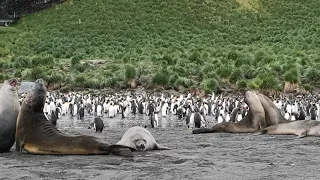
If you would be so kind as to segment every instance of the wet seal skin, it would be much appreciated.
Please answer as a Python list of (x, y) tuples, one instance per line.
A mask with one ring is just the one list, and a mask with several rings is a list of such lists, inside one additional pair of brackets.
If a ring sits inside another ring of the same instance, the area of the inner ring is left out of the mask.
[(96, 138), (92, 136), (82, 135), (68, 135), (61, 132), (50, 122), (46, 118), (43, 111), (47, 92), (42, 79), (36, 80), (34, 89), (27, 95), (23, 102), (17, 119), (16, 136), (16, 151), (21, 152), (23, 149), (32, 154), (67, 155), (90, 155), (113, 154), (123, 156), (132, 157), (133, 155), (132, 151), (127, 147), (120, 145), (110, 145), (100, 141)]
[(16, 79), (5, 80), (4, 82), (0, 89), (0, 153), (6, 152), (10, 151), (10, 150), (13, 145), (15, 141), (16, 125), (18, 114), (20, 109), (20, 105), (19, 100), (16, 89), (16, 86), (18, 82)]

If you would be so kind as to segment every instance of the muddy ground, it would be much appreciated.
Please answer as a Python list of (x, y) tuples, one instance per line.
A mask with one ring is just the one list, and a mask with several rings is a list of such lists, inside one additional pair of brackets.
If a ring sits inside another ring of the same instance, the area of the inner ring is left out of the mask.
[[(299, 179), (303, 180), (320, 179), (319, 169), (320, 165), (319, 146), (320, 138), (314, 137), (298, 138), (294, 136), (280, 136), (241, 134), (191, 134), (191, 130), (185, 128), (183, 121), (172, 118), (161, 118), (159, 127), (154, 129), (148, 128), (158, 142), (174, 149), (160, 151), (134, 152), (135, 157), (129, 158), (112, 155), (82, 156), (31, 155), (26, 153), (17, 156), (13, 154), (14, 148), (8, 153), (0, 153), (0, 179), (90, 179), (149, 179), (255, 179)], [(67, 118), (59, 119), (57, 127), (63, 132), (71, 134), (89, 134), (96, 136), (109, 143), (115, 143), (120, 140), (127, 128), (136, 125), (142, 126), (148, 122), (147, 118), (115, 119), (104, 118), (106, 129), (100, 134), (88, 129), (88, 120), (92, 117), (88, 117), (83, 121)]]

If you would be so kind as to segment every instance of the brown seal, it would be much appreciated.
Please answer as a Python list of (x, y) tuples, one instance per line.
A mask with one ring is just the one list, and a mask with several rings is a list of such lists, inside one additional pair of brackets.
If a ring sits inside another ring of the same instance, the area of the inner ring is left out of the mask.
[(299, 137), (312, 136), (320, 136), (320, 121), (312, 120), (302, 120), (300, 121), (295, 121), (287, 123), (276, 124), (268, 127), (264, 129), (259, 132), (261, 134), (266, 134), (264, 133), (275, 135), (298, 135)]
[(265, 121), (266, 127), (276, 124), (283, 123), (292, 122), (288, 120), (281, 114), (280, 110), (275, 106), (271, 99), (260, 93), (257, 93), (257, 95), (264, 109), (265, 113)]
[(171, 148), (166, 147), (157, 143), (155, 139), (150, 132), (146, 129), (142, 127), (138, 126), (134, 126), (134, 127), (129, 128), (124, 134), (122, 138), (117, 144), (119, 145), (123, 145), (129, 147), (134, 150), (137, 151), (157, 150), (170, 150)]
[(19, 100), (16, 89), (17, 81), (16, 79), (5, 80), (4, 83), (0, 89), (0, 153), (10, 151), (10, 150), (13, 145), (15, 141), (16, 123), (18, 115), (20, 109), (20, 105)]
[(246, 91), (244, 99), (245, 103), (249, 106), (249, 111), (245, 117), (240, 121), (238, 122), (225, 122), (219, 123), (215, 125), (211, 128), (205, 128), (195, 129), (192, 131), (194, 134), (203, 133), (216, 133), (220, 132), (239, 133), (246, 133), (255, 132), (261, 129), (266, 127), (265, 120), (265, 112), (263, 107), (258, 97), (254, 92), (248, 91)]
[(92, 136), (82, 135), (67, 135), (61, 132), (47, 120), (43, 112), (47, 92), (42, 79), (38, 79), (35, 83), (34, 89), (28, 94), (24, 100), (17, 120), (16, 135), (16, 151), (21, 151), (23, 149), (32, 154), (52, 154), (75, 155), (105, 154), (113, 153), (113, 154), (132, 157), (133, 155), (129, 148), (121, 145), (110, 145), (100, 141), (96, 138)]

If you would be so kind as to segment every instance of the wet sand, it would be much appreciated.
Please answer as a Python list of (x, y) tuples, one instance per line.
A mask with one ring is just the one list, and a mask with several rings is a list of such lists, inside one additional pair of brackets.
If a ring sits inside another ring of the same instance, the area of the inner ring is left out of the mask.
[[(185, 128), (183, 121), (171, 117), (160, 120), (160, 126), (154, 129), (148, 128), (159, 144), (173, 148), (173, 150), (162, 150), (142, 152), (134, 152), (135, 157), (131, 158), (109, 155), (85, 156), (72, 156), (32, 155), (25, 153), (18, 155), (13, 154), (14, 146), (9, 153), (0, 153), (0, 180), (9, 179), (102, 179), (178, 179), (275, 179), (299, 179), (303, 180), (320, 179), (319, 169), (320, 165), (319, 146), (320, 140), (316, 137), (297, 138), (296, 136), (279, 136), (243, 134), (228, 134), (224, 133), (210, 134), (191, 134), (191, 130)], [(76, 134), (89, 134), (95, 136), (108, 143), (115, 143), (120, 140), (127, 128), (136, 125), (142, 126), (148, 122), (148, 118), (136, 117), (123, 120), (103, 118), (106, 127), (103, 133), (95, 133), (88, 128), (88, 120), (93, 117), (88, 117), (83, 121), (65, 117), (58, 120), (58, 129), (65, 133)]]

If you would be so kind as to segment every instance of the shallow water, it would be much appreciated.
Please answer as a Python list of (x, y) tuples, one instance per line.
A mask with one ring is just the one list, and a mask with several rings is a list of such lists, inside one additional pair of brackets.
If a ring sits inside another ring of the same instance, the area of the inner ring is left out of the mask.
[[(13, 155), (14, 146), (12, 152), (0, 154), (0, 179), (256, 179), (320, 179), (319, 173), (318, 175), (320, 158), (319, 153), (319, 139), (315, 137), (297, 138), (293, 136), (277, 136), (263, 135), (257, 136), (250, 134), (228, 134), (224, 133), (191, 135), (191, 130), (187, 129), (183, 120), (178, 120), (174, 115), (167, 118), (159, 118), (159, 127), (154, 129), (148, 128), (159, 144), (173, 148), (173, 150), (138, 152), (134, 152), (135, 157), (130, 158), (111, 155), (83, 156), (32, 155), (25, 153), (17, 156)], [(128, 128), (136, 125), (140, 126), (149, 125), (149, 118), (141, 115), (131, 116), (123, 120), (119, 117), (111, 119), (106, 117), (102, 118), (105, 125), (104, 133), (94, 133), (93, 129), (88, 129), (89, 122), (93, 117), (87, 116), (82, 120), (65, 116), (58, 120), (57, 125), (58, 129), (68, 134), (89, 134), (109, 143), (117, 143)], [(211, 125), (215, 122), (211, 118), (207, 118)]]

